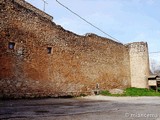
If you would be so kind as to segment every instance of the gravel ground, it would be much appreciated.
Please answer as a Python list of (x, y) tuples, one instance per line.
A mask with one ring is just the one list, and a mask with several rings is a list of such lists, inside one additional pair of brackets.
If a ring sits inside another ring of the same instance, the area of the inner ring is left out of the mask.
[(19, 100), (0, 100), (0, 120), (160, 120), (160, 97), (117, 97), (97, 96), (89, 96), (85, 97), (68, 99), (56, 99), (52, 98), (46, 99), (37, 99), (31, 100), (27, 99)]
[(105, 96), (99, 95), (97, 96), (90, 96), (84, 97), (84, 99), (97, 100), (109, 100), (117, 102), (119, 102), (123, 103), (123, 102), (127, 103), (131, 103), (140, 104), (141, 103), (142, 104), (146, 103), (144, 104), (160, 104), (160, 97), (115, 97)]

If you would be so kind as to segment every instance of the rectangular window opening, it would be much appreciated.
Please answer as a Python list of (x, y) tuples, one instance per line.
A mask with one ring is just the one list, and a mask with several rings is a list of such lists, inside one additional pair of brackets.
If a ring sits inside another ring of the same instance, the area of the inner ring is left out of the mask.
[(52, 53), (52, 47), (47, 47), (47, 53), (50, 54)]
[(8, 47), (10, 49), (14, 49), (15, 47), (15, 43), (13, 42), (9, 42)]

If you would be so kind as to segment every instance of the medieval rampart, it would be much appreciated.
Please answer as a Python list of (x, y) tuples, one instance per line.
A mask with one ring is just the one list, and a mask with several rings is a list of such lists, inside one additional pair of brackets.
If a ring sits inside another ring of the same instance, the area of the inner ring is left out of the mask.
[(15, 3), (17, 3), (22, 6), (29, 10), (31, 10), (37, 14), (41, 15), (42, 17), (47, 18), (47, 19), (52, 21), (53, 19), (53, 17), (42, 11), (38, 9), (32, 5), (27, 2), (26, 2), (23, 0), (14, 0)]
[(131, 86), (134, 87), (143, 88), (147, 88), (148, 86), (148, 79), (147, 79), (149, 75), (149, 61), (148, 57), (149, 59), (148, 52), (148, 47), (147, 43), (143, 42), (134, 42), (136, 43), (132, 43), (128, 44), (130, 57), (130, 62), (131, 78)]
[(0, 19), (1, 17), (0, 26), (0, 93), (1, 97), (12, 97), (16, 98), (25, 97), (58, 96), (70, 95), (91, 94), (98, 86), (100, 90), (106, 90), (116, 88), (125, 88), (131, 86), (130, 65), (130, 59), (129, 50), (128, 46), (115, 42), (109, 39), (105, 38), (92, 34), (85, 36), (80, 36), (73, 33), (65, 30), (61, 27), (56, 25), (51, 21), (37, 14), (33, 10), (29, 10), (15, 2), (10, 0), (4, 0), (0, 4)]

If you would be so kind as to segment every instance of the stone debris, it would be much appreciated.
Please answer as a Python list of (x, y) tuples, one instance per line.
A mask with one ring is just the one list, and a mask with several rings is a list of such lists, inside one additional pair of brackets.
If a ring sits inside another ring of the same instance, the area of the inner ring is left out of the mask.
[(108, 91), (112, 94), (123, 94), (124, 92), (124, 90), (120, 89), (112, 89)]

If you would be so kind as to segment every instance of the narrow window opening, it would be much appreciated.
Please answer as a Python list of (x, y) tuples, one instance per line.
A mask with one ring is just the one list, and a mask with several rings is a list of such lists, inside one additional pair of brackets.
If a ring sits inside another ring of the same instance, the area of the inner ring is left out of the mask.
[(8, 47), (10, 49), (14, 49), (15, 47), (15, 43), (13, 42), (9, 42)]
[(50, 54), (52, 53), (52, 47), (47, 47), (47, 53)]

